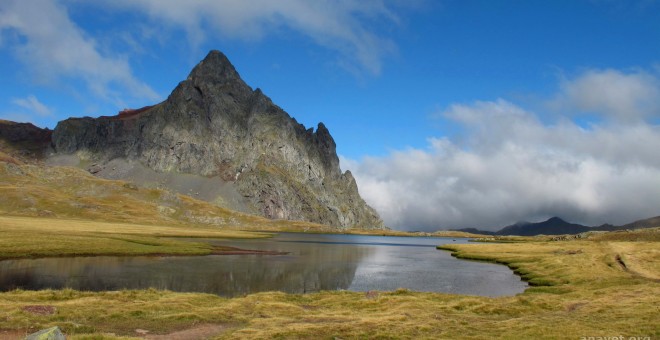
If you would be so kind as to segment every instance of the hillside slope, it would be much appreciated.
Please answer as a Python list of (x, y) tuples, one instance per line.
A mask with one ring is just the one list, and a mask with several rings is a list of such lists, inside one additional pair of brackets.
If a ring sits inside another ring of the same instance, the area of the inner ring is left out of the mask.
[(46, 166), (35, 164), (20, 164), (19, 160), (10, 161), (8, 154), (0, 151), (0, 215), (70, 218), (94, 221), (123, 222), (151, 225), (162, 225), (191, 227), (200, 226), (209, 226), (227, 229), (294, 231), (308, 230), (329, 231), (330, 227), (307, 222), (275, 221), (262, 217), (235, 212), (185, 195), (177, 194), (167, 190), (139, 187), (129, 182), (116, 180), (108, 180), (95, 177), (83, 170), (71, 167)]

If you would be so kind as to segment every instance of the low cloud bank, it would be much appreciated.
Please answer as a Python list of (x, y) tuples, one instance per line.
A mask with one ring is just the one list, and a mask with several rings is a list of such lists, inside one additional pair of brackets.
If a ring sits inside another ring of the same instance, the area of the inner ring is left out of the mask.
[[(362, 195), (381, 215), (387, 225), (401, 229), (418, 230), (476, 227), (492, 230), (521, 220), (536, 221), (554, 216), (589, 225), (606, 223), (620, 224), (643, 218), (660, 215), (660, 126), (649, 122), (660, 118), (660, 88), (657, 76), (653, 72), (637, 71), (627, 73), (615, 70), (590, 70), (577, 77), (562, 81), (558, 94), (545, 104), (566, 114), (551, 124), (544, 123), (538, 114), (504, 99), (452, 105), (438, 115), (462, 126), (464, 134), (452, 139), (444, 137), (430, 138), (426, 149), (410, 149), (395, 151), (384, 157), (367, 157), (358, 161), (342, 158), (342, 167), (351, 170), (356, 178)], [(595, 115), (596, 120), (587, 124), (574, 122), (583, 114)]]

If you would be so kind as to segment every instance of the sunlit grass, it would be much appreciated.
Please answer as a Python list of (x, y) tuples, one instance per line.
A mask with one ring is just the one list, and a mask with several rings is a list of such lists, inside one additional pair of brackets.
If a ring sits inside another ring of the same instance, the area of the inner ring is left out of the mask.
[(97, 178), (80, 169), (68, 167), (50, 167), (27, 164), (21, 165), (7, 162), (0, 158), (0, 215), (35, 217), (53, 217), (63, 219), (79, 219), (106, 222), (130, 223), (144, 225), (188, 227), (219, 227), (224, 229), (251, 230), (280, 230), (295, 231), (332, 230), (337, 228), (302, 221), (292, 222), (271, 220), (258, 216), (237, 212), (190, 197), (158, 189), (139, 187), (123, 181)]
[[(0, 294), (0, 329), (35, 329), (58, 325), (74, 338), (104, 334), (106, 338), (137, 336), (136, 328), (164, 334), (205, 324), (224, 325), (217, 338), (265, 339), (276, 338), (343, 338), (423, 338), (427, 339), (448, 338), (484, 339), (489, 338), (532, 339), (579, 338), (583, 336), (647, 336), (653, 338), (660, 336), (660, 284), (655, 278), (658, 274), (658, 242), (643, 240), (632, 242), (611, 237), (608, 241), (594, 240), (492, 244), (453, 244), (445, 247), (460, 257), (506, 263), (534, 283), (539, 284), (516, 296), (494, 298), (433, 293), (422, 293), (400, 290), (392, 292), (360, 293), (340, 291), (301, 295), (269, 292), (228, 299), (212, 295), (149, 290), (89, 293), (69, 290), (51, 291), (16, 291)], [(51, 315), (34, 315), (22, 309), (30, 305), (47, 305), (56, 307), (56, 313)], [(660, 233), (657, 228), (648, 234)]]
[(269, 237), (271, 234), (231, 230), (209, 227), (189, 227), (161, 226), (120, 223), (98, 222), (83, 220), (6, 216), (0, 216), (0, 259), (27, 257), (65, 256), (84, 255), (138, 255), (159, 254), (182, 255), (206, 255), (214, 251), (213, 247), (206, 243), (178, 240), (175, 238), (254, 238)]

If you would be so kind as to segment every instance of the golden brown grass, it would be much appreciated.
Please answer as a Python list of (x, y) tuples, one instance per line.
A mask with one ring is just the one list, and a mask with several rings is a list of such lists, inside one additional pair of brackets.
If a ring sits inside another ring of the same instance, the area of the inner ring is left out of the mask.
[(7, 216), (0, 216), (0, 259), (24, 257), (70, 256), (83, 255), (136, 255), (159, 254), (184, 255), (208, 255), (216, 249), (205, 243), (179, 240), (173, 238), (250, 238), (269, 237), (269, 234), (220, 229), (212, 227), (190, 227), (160, 226), (119, 223), (98, 222), (82, 220)]
[(22, 162), (14, 157), (5, 153), (5, 152), (0, 151), (0, 162), (10, 163), (16, 165), (22, 165)]
[(0, 215), (35, 217), (54, 217), (66, 219), (79, 219), (108, 222), (132, 223), (150, 225), (189, 227), (198, 227), (205, 226), (247, 230), (325, 231), (336, 230), (332, 227), (306, 222), (273, 221), (262, 217), (240, 213), (183, 195), (172, 193), (164, 190), (138, 187), (124, 181), (108, 180), (95, 177), (80, 169), (68, 167), (50, 167), (31, 164), (18, 165), (0, 160)]
[[(216, 337), (255, 339), (273, 338), (312, 339), (353, 338), (408, 339), (465, 338), (546, 339), (609, 336), (647, 336), (653, 338), (660, 336), (660, 284), (658, 280), (658, 242), (643, 240), (632, 242), (614, 239), (608, 241), (592, 240), (490, 244), (468, 244), (444, 246), (459, 257), (504, 262), (536, 285), (518, 296), (493, 298), (406, 291), (358, 293), (350, 292), (325, 292), (302, 295), (269, 292), (228, 299), (206, 294), (180, 293), (150, 290), (90, 293), (69, 290), (32, 292), (16, 291), (0, 294), (0, 329), (34, 329), (57, 325), (61, 327), (74, 339), (83, 337), (110, 338), (137, 336), (136, 329), (150, 330), (150, 334), (165, 334), (184, 329), (192, 329), (201, 324), (221, 325)], [(51, 315), (35, 315), (24, 308), (32, 305), (54, 306), (56, 312)]]

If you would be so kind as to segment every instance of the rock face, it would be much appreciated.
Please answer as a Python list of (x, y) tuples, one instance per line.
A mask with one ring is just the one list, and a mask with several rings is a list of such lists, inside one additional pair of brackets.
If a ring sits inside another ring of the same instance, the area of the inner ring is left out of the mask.
[(125, 110), (116, 116), (95, 118), (72, 118), (60, 122), (53, 132), (52, 141), (56, 154), (74, 154), (94, 162), (101, 163), (119, 158), (138, 162), (158, 172), (175, 172), (218, 178), (233, 185), (253, 211), (274, 219), (304, 220), (342, 227), (382, 227), (382, 222), (375, 211), (360, 197), (355, 181), (350, 172), (341, 173), (334, 140), (325, 126), (320, 122), (315, 132), (298, 123), (259, 90), (252, 90), (242, 79), (226, 57), (218, 51), (212, 51), (192, 71), (186, 80), (180, 83), (165, 101), (157, 105), (136, 110)]

